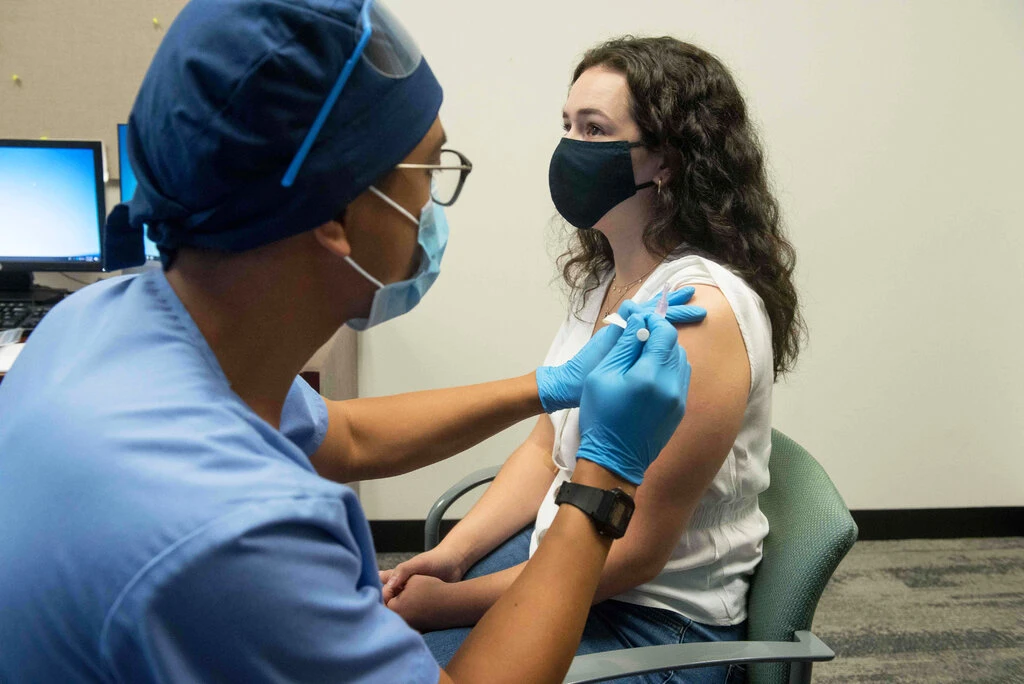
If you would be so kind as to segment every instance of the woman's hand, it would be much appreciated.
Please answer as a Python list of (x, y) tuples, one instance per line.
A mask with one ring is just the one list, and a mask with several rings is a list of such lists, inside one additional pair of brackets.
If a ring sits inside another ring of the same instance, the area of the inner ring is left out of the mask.
[(383, 600), (386, 605), (399, 594), (403, 591), (409, 580), (415, 576), (425, 576), (438, 579), (444, 582), (457, 582), (462, 579), (465, 570), (462, 566), (462, 559), (454, 553), (446, 551), (442, 545), (431, 550), (420, 554), (400, 564), (391, 570), (380, 571), (379, 575), (383, 588)]
[(386, 602), (387, 607), (401, 616), (409, 626), (421, 632), (470, 625), (472, 621), (467, 622), (461, 615), (459, 602), (457, 598), (459, 583), (447, 583), (435, 577), (424, 575), (415, 575), (409, 578), (400, 594)]

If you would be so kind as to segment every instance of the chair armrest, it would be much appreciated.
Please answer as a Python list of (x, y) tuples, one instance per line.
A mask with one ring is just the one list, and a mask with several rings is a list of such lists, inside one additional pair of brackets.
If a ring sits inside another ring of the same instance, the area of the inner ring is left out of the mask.
[(628, 675), (697, 667), (764, 662), (816, 662), (832, 660), (835, 656), (834, 652), (810, 631), (796, 631), (793, 642), (706, 642), (623, 649), (581, 656), (574, 659), (565, 680), (565, 684), (579, 684), (604, 681)]
[(443, 515), (455, 501), (476, 487), (493, 481), (500, 470), (501, 466), (492, 466), (475, 471), (462, 479), (442, 494), (435, 502), (428, 513), (425, 523), (424, 550), (430, 550), (438, 544), (440, 539), (440, 526)]

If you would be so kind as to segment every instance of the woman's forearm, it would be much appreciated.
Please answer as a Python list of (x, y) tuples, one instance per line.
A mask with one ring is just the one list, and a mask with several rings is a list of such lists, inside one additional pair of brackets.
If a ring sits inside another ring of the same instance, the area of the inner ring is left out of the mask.
[[(555, 434), (550, 418), (542, 416), (527, 439), (507, 460), (495, 481), (462, 521), (450, 532), (441, 545), (452, 557), (460, 559), (462, 573), (515, 532), (534, 519), (556, 473), (551, 454)], [(634, 523), (625, 537), (614, 545), (606, 561), (594, 599), (598, 603), (649, 581), (662, 569), (664, 563), (660, 549), (664, 544), (655, 544), (644, 528), (651, 516), (645, 507), (652, 503), (638, 493), (638, 512), (634, 517)], [(512, 584), (522, 568), (516, 566), (507, 570), (452, 585), (458, 596), (460, 626), (475, 624)]]
[[(487, 493), (494, 498), (483, 498), (444, 540), (452, 546), (447, 551), (460, 558), (467, 550), (482, 546), (484, 550), (468, 558), (464, 571), (513, 532), (521, 528), (519, 518), (507, 523), (513, 530), (496, 533), (494, 527), (501, 529), (503, 515), (510, 520), (523, 510), (514, 500), (517, 487), (507, 485), (520, 478), (531, 466), (545, 473), (544, 489), (525, 513), (532, 521), (555, 473), (544, 464), (551, 464), (550, 457), (538, 460), (539, 450), (531, 450), (531, 439), (539, 433), (537, 429), (531, 437), (503, 466), (502, 474), (513, 476), (503, 482), (498, 478)], [(613, 546), (604, 565), (593, 601), (595, 605), (649, 581), (663, 568), (662, 554), (653, 548), (638, 548), (638, 544), (648, 547), (641, 528), (631, 525), (630, 532)], [(502, 571), (455, 583), (451, 587), (453, 594), (450, 626), (470, 626), (476, 623), (501, 597), (512, 586), (524, 567), (523, 563)], [(501, 537), (490, 544), (491, 536)]]
[[(652, 555), (649, 550), (632, 557), (628, 557), (623, 554), (614, 553), (619, 549), (614, 549), (607, 559), (594, 598), (594, 605), (601, 602), (633, 589), (654, 579), (664, 567), (664, 563), (659, 564), (648, 560)], [(620, 539), (619, 543), (625, 545)]]
[[(457, 617), (452, 626), (470, 626), (479, 621), (489, 608), (494, 605), (516, 580), (526, 564), (525, 562), (505, 570), (456, 583), (452, 587), (457, 593)], [(592, 603), (596, 604), (630, 590), (649, 581), (660, 572), (660, 568), (655, 569), (647, 563), (620, 553), (619, 545), (625, 545), (620, 539), (613, 547), (604, 565)]]
[(552, 429), (548, 417), (543, 415), (526, 441), (516, 449), (502, 467), (496, 478), (469, 512), (442, 541), (440, 546), (453, 557), (458, 558), (463, 573), (492, 550), (534, 520), (541, 503), (555, 476), (551, 455)]
[(339, 402), (328, 401), (329, 427), (327, 438), (313, 458), (314, 466), (325, 477), (341, 481), (367, 480), (402, 474), (431, 464), (463, 451), (515, 424), (543, 411), (538, 395), (535, 375), (531, 373), (521, 377), (464, 387), (411, 393), (379, 398), (365, 398)]

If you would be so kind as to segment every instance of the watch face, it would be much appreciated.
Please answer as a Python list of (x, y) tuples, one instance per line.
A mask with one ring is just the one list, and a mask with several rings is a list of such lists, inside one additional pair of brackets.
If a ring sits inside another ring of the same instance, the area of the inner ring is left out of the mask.
[(555, 497), (555, 504), (567, 503), (580, 509), (592, 519), (600, 534), (616, 539), (621, 538), (625, 532), (634, 510), (633, 499), (619, 489), (605, 490), (565, 481), (559, 488)]
[(622, 529), (621, 528), (627, 521), (626, 510), (626, 506), (620, 504), (612, 507), (609, 517), (609, 524), (613, 527)]

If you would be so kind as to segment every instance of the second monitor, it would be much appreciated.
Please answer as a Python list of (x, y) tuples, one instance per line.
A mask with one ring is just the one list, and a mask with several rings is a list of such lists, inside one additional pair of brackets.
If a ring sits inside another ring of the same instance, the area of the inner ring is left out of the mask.
[[(128, 124), (118, 124), (118, 137), (121, 203), (128, 202), (133, 196), (137, 187), (137, 179), (129, 161), (127, 135)], [(145, 241), (145, 253), (147, 260), (159, 260), (159, 252), (155, 244), (146, 237)]]

